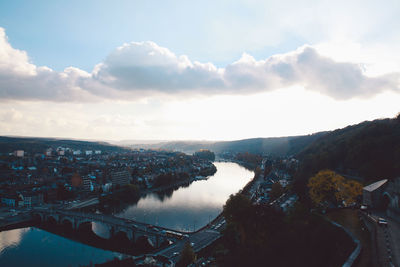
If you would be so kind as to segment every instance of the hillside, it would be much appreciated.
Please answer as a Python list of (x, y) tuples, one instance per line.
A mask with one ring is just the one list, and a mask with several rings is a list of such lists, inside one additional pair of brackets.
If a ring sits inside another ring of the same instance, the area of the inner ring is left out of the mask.
[(298, 136), (285, 137), (267, 138), (257, 138), (234, 141), (218, 142), (213, 145), (211, 149), (218, 153), (225, 151), (238, 152), (247, 152), (257, 154), (266, 154), (270, 155), (279, 156), (293, 155), (299, 152), (306, 146), (324, 134), (325, 133), (317, 133), (312, 135)]
[(298, 154), (297, 158), (301, 160), (302, 164), (298, 176), (298, 183), (304, 187), (308, 178), (317, 172), (322, 169), (331, 169), (340, 173), (359, 177), (367, 183), (385, 178), (389, 179), (400, 176), (400, 115), (395, 119), (384, 119), (371, 121), (367, 121), (330, 132), (317, 139)]
[(51, 138), (45, 138), (23, 137), (10, 137), (0, 136), (0, 153), (10, 153), (16, 150), (23, 150), (29, 153), (43, 153), (47, 148), (68, 147), (72, 149), (89, 150), (116, 151), (123, 151), (128, 149), (122, 147), (111, 145), (107, 143), (103, 142), (80, 141), (78, 140), (67, 140)]
[(172, 150), (176, 150), (191, 154), (200, 149), (207, 149), (212, 151), (217, 154), (224, 152), (247, 152), (257, 154), (266, 154), (276, 156), (294, 155), (300, 151), (309, 144), (326, 133), (322, 132), (311, 135), (286, 137), (266, 138), (256, 138), (233, 141), (208, 142), (184, 141), (163, 142), (156, 144), (143, 144), (131, 145), (132, 148), (148, 148)]

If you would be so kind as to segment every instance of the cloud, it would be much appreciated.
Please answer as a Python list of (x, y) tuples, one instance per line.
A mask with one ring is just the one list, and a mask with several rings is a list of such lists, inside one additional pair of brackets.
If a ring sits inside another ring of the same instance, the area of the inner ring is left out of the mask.
[(91, 73), (72, 67), (67, 68), (62, 72), (56, 72), (47, 67), (38, 67), (30, 62), (26, 52), (12, 48), (7, 39), (4, 29), (0, 28), (0, 99), (41, 100), (71, 102), (94, 101), (107, 98), (122, 99), (131, 99), (156, 94), (201, 94), (205, 95), (220, 94), (250, 94), (275, 90), (281, 88), (299, 85), (307, 89), (324, 94), (336, 99), (347, 99), (355, 97), (369, 97), (385, 91), (399, 91), (399, 73), (394, 73), (373, 77), (366, 76), (360, 65), (352, 63), (337, 62), (330, 58), (319, 54), (316, 49), (311, 46), (304, 46), (292, 52), (273, 56), (265, 60), (255, 60), (252, 56), (245, 54), (237, 61), (222, 68), (218, 68), (211, 63), (191, 62), (187, 56), (178, 56), (166, 48), (161, 47), (152, 42), (135, 42), (124, 44), (107, 56), (104, 62), (97, 64)]
[(114, 88), (121, 90), (148, 90), (168, 92), (177, 92), (195, 89), (219, 88), (224, 86), (220, 70), (210, 63), (204, 64), (197, 62), (192, 62), (185, 56), (177, 56), (167, 49), (163, 48), (152, 42), (134, 42), (124, 45), (118, 48), (108, 56), (104, 62), (96, 66), (93, 74), (93, 78), (102, 83)]
[(79, 69), (71, 67), (67, 68), (62, 72), (56, 72), (47, 67), (38, 67), (31, 63), (26, 52), (12, 48), (8, 41), (4, 29), (0, 27), (0, 99), (16, 99), (29, 100), (36, 99), (40, 100), (63, 101), (88, 100), (91, 94), (80, 87), (81, 80), (90, 78), (91, 75)]

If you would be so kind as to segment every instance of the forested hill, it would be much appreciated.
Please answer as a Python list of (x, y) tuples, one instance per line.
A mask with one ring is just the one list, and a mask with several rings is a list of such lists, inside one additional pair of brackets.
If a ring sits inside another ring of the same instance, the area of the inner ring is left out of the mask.
[(238, 152), (247, 152), (257, 154), (264, 154), (276, 156), (282, 156), (295, 155), (305, 147), (326, 133), (321, 132), (316, 134), (301, 136), (280, 137), (272, 138), (257, 138), (234, 141), (216, 142), (210, 149), (217, 153), (225, 151)]
[(330, 132), (320, 137), (297, 155), (297, 158), (302, 162), (301, 167), (300, 178), (306, 179), (320, 170), (325, 169), (331, 169), (342, 173), (364, 178), (366, 182), (374, 181), (386, 178), (391, 178), (400, 176), (400, 115), (393, 119), (384, 119), (364, 122), (359, 124), (350, 126)]
[(275, 156), (281, 156), (294, 155), (296, 154), (319, 137), (325, 134), (325, 132), (317, 133), (316, 134), (300, 136), (265, 138), (256, 138), (233, 141), (203, 142), (199, 141), (180, 141), (156, 143), (157, 144), (132, 145), (131, 148), (150, 148), (159, 149), (176, 150), (191, 154), (201, 149), (207, 149), (212, 151), (217, 154), (224, 152), (231, 152), (235, 153), (240, 152), (247, 152), (255, 154), (263, 154)]
[(10, 137), (0, 136), (0, 153), (10, 153), (16, 150), (23, 150), (29, 153), (43, 153), (47, 149), (51, 147), (53, 148), (62, 147), (68, 147), (72, 149), (86, 150), (90, 150), (115, 151), (126, 151), (127, 149), (119, 146), (111, 145), (105, 142), (93, 142), (89, 141), (69, 140), (50, 138), (19, 137)]

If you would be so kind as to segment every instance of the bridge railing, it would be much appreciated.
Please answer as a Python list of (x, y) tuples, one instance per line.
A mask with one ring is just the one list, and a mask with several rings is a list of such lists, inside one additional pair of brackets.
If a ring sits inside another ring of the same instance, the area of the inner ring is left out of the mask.
[(175, 230), (167, 228), (156, 226), (124, 218), (116, 217), (112, 215), (99, 214), (93, 213), (86, 213), (73, 211), (59, 210), (37, 209), (31, 212), (34, 214), (38, 213), (50, 215), (54, 214), (84, 219), (88, 219), (95, 222), (99, 222), (121, 227), (133, 228), (135, 231), (139, 231), (154, 236), (167, 237), (167, 232), (175, 232), (186, 236), (188, 233)]

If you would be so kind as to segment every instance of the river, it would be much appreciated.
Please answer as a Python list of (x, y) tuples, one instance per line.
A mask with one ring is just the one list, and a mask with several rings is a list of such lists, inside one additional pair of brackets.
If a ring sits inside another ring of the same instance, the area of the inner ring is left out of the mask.
[[(221, 212), (223, 205), (231, 194), (238, 192), (255, 174), (235, 163), (216, 162), (217, 172), (206, 180), (195, 181), (187, 187), (182, 187), (172, 192), (161, 194), (152, 193), (140, 199), (138, 203), (130, 206), (123, 211), (114, 215), (122, 217), (178, 230), (189, 231), (196, 230), (204, 226)], [(0, 232), (0, 266), (74, 266), (93, 263), (101, 263), (119, 256), (121, 254), (96, 248), (32, 227)], [(93, 231), (97, 234), (104, 237), (101, 224), (93, 224)]]

